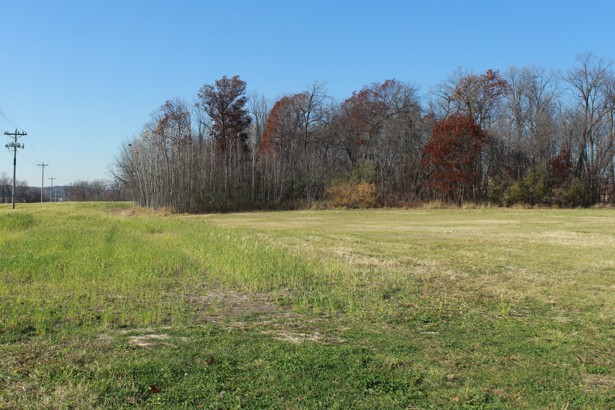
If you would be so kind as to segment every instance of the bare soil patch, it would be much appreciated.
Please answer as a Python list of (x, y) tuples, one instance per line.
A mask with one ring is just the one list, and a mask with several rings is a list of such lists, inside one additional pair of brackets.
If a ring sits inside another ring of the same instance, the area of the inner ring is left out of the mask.
[(586, 374), (583, 378), (583, 382), (586, 390), (591, 391), (598, 391), (611, 392), (615, 391), (615, 376), (607, 374)]
[(219, 290), (210, 290), (207, 294), (200, 296), (189, 296), (191, 303), (197, 311), (203, 312), (203, 319), (208, 322), (216, 322), (251, 315), (272, 315), (281, 314), (289, 310), (277, 303), (278, 295), (267, 293), (252, 293), (246, 294), (231, 290)]
[(154, 347), (161, 344), (168, 344), (167, 340), (171, 338), (165, 334), (147, 334), (145, 335), (132, 336), (128, 338), (128, 343), (135, 346), (140, 347)]

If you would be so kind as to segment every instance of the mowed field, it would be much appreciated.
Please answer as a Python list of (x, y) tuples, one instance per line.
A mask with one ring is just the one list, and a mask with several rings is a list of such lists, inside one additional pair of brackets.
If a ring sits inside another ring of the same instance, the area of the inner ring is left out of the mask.
[(123, 203), (19, 205), (13, 212), (7, 204), (0, 207), (0, 409), (29, 408), (458, 408), (531, 409), (615, 408), (615, 210), (436, 209), (272, 212), (189, 216), (147, 212)]

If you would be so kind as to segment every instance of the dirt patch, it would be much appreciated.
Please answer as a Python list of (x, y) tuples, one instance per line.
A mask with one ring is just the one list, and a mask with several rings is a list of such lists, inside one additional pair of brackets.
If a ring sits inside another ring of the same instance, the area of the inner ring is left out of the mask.
[(171, 210), (166, 208), (159, 209), (155, 210), (136, 206), (114, 210), (112, 212), (120, 216), (126, 217), (141, 216), (168, 216), (172, 214)]
[(202, 312), (205, 320), (209, 322), (217, 322), (225, 319), (236, 318), (249, 315), (280, 314), (289, 310), (281, 306), (277, 302), (281, 296), (280, 294), (265, 293), (256, 293), (244, 294), (230, 290), (210, 290), (206, 295), (200, 296), (191, 295), (189, 298), (196, 311)]
[(583, 378), (583, 383), (586, 390), (590, 391), (594, 391), (611, 392), (615, 390), (615, 376), (608, 374), (586, 374)]
[(170, 345), (167, 341), (171, 338), (165, 334), (148, 334), (144, 335), (132, 336), (128, 338), (128, 343), (134, 346), (141, 347), (153, 347), (161, 345)]
[(304, 343), (312, 343), (335, 344), (340, 344), (345, 343), (343, 339), (332, 336), (322, 334), (318, 332), (310, 333), (304, 333), (289, 331), (290, 330), (275, 329), (277, 330), (262, 331), (263, 334), (268, 335), (275, 339), (284, 341), (298, 345)]

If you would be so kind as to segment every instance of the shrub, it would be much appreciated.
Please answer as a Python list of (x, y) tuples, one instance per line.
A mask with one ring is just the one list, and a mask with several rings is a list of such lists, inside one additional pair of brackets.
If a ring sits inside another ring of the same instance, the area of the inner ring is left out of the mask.
[(377, 199), (375, 186), (373, 183), (348, 181), (349, 182), (339, 182), (332, 185), (327, 189), (327, 193), (335, 207), (358, 208), (369, 208), (377, 206)]
[(579, 178), (574, 178), (565, 191), (563, 197), (566, 205), (572, 207), (576, 207), (580, 206), (587, 205), (588, 202), (589, 190), (585, 183)]
[(549, 203), (551, 200), (551, 191), (547, 179), (547, 175), (545, 171), (539, 168), (531, 168), (526, 174), (522, 180), (516, 181), (505, 189), (502, 199), (505, 205), (509, 206), (519, 203), (532, 205)]
[(497, 180), (492, 180), (489, 185), (488, 197), (488, 201), (493, 204), (500, 205), (504, 205), (504, 196), (506, 189), (506, 185), (501, 182)]
[(516, 204), (525, 202), (524, 188), (522, 181), (516, 181), (507, 188), (504, 192), (503, 196), (503, 200), (504, 204), (508, 206)]
[(574, 207), (585, 206), (589, 204), (589, 187), (579, 178), (575, 178), (566, 186), (559, 187), (553, 190), (551, 197), (552, 203), (558, 206), (565, 207)]

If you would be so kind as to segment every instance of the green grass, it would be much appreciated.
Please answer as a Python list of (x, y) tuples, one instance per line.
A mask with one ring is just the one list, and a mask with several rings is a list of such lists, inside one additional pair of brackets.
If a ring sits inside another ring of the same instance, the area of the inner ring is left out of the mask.
[(189, 216), (147, 212), (131, 208), (129, 204), (38, 204), (0, 207), (0, 408), (511, 408), (615, 408), (615, 210), (524, 210), (518, 209), (322, 211), (255, 213)]

